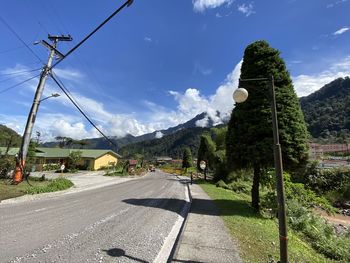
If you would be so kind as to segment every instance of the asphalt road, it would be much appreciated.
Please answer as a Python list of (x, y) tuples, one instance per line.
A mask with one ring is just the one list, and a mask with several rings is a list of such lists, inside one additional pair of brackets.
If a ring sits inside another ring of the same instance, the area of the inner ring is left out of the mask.
[(34, 201), (0, 205), (0, 262), (152, 262), (156, 261), (162, 262), (168, 253), (178, 225), (183, 219), (183, 214), (189, 204), (186, 200), (186, 186), (177, 177), (157, 171), (138, 179), (119, 184), (91, 190)]

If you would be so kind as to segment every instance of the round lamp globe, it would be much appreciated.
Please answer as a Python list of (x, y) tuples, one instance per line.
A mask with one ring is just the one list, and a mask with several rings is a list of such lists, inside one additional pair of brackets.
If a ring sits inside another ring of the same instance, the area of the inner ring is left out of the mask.
[(246, 89), (242, 88), (239, 88), (235, 90), (233, 94), (233, 98), (236, 103), (241, 103), (245, 101), (248, 97), (248, 91)]

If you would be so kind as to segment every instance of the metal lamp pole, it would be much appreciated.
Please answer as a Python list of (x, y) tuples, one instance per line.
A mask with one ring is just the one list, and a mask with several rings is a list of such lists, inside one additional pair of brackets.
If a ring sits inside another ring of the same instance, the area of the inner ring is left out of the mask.
[[(269, 81), (271, 96), (272, 123), (274, 143), (274, 160), (276, 179), (277, 198), (278, 204), (278, 213), (279, 229), (280, 251), (280, 263), (288, 263), (287, 238), (286, 213), (285, 210), (285, 195), (283, 177), (283, 172), (282, 157), (281, 146), (279, 140), (279, 134), (277, 117), (276, 102), (275, 94), (274, 79), (272, 75), (268, 78), (244, 79), (240, 79), (240, 82), (259, 81)], [(249, 95), (245, 89), (245, 96), (243, 93), (243, 97)], [(236, 90), (243, 89), (240, 88)]]

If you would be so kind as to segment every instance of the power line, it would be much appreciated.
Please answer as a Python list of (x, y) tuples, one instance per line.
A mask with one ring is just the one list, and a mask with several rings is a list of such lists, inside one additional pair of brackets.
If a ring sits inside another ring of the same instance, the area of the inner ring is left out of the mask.
[(77, 49), (86, 41), (95, 33), (104, 25), (110, 20), (125, 7), (127, 6), (129, 7), (133, 2), (133, 0), (128, 0), (115, 11), (106, 19), (90, 33), (82, 40), (75, 46), (70, 50), (68, 51), (64, 57), (52, 65), (50, 69), (54, 68), (56, 66), (68, 56)]
[(15, 35), (18, 40), (22, 42), (23, 46), (24, 44), (25, 46), (37, 59), (43, 63), (44, 63), (40, 57), (27, 45), (24, 41), (16, 32), (3, 18), (3, 17), (0, 16), (0, 19), (5, 26)]
[(107, 140), (114, 146), (117, 148), (118, 148), (118, 146), (100, 130), (92, 121), (84, 112), (81, 108), (69, 93), (68, 89), (65, 87), (61, 80), (59, 80), (57, 76), (51, 71), (50, 77), (51, 75), (51, 77), (54, 81), (65, 94), (68, 98), (79, 111), (94, 128)]
[(37, 71), (42, 69), (43, 68), (38, 68), (36, 69), (29, 70), (19, 71), (15, 72), (7, 73), (0, 74), (0, 76), (4, 76), (15, 75), (26, 73)]
[(36, 75), (21, 82), (11, 86), (5, 89), (0, 91), (0, 95), (1, 94), (20, 85), (29, 81), (41, 75), (39, 74)]

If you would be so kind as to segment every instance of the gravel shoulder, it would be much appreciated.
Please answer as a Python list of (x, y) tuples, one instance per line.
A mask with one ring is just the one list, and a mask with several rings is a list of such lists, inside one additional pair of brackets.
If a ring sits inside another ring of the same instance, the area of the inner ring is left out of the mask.
[(105, 171), (81, 171), (81, 172), (69, 174), (69, 173), (62, 175), (58, 173), (48, 172), (37, 172), (31, 173), (31, 176), (36, 177), (41, 177), (44, 173), (46, 179), (55, 179), (61, 177), (61, 176), (70, 180), (73, 182), (74, 186), (69, 189), (62, 191), (47, 193), (38, 194), (32, 195), (29, 194), (14, 198), (3, 200), (0, 202), (0, 206), (2, 205), (32, 201), (33, 200), (40, 200), (50, 198), (54, 198), (59, 196), (68, 194), (72, 194), (83, 191), (90, 190), (107, 186), (112, 185), (123, 183), (132, 180), (134, 180), (141, 177), (130, 176), (120, 177), (115, 176), (115, 177), (104, 176)]

